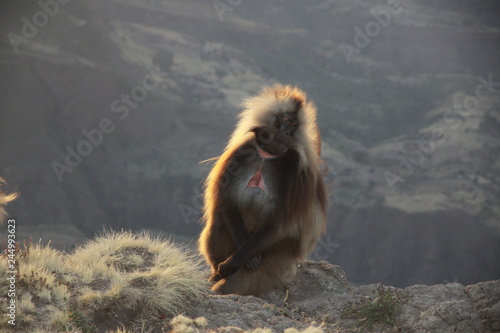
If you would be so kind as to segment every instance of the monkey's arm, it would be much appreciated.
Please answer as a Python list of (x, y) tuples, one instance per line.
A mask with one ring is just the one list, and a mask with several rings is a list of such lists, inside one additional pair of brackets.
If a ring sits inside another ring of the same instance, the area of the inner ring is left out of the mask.
[(220, 278), (224, 278), (233, 274), (244, 264), (246, 264), (250, 261), (250, 265), (253, 265), (254, 258), (260, 266), (260, 254), (272, 245), (276, 243), (276, 227), (271, 223), (267, 223), (266, 226), (261, 229), (251, 236), (240, 246), (236, 252), (223, 262), (219, 264), (217, 275)]

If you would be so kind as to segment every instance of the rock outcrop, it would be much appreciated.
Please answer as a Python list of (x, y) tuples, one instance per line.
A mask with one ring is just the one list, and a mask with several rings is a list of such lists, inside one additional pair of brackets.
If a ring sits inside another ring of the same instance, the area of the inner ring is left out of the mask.
[(318, 262), (307, 261), (301, 265), (297, 278), (289, 287), (288, 297), (286, 291), (273, 291), (259, 298), (234, 295), (210, 295), (205, 303), (197, 305), (186, 315), (193, 318), (203, 317), (208, 321), (204, 330), (213, 330), (219, 332), (238, 332), (249, 331), (259, 328), (267, 328), (279, 333), (290, 327), (302, 330), (312, 326), (319, 327), (326, 332), (357, 332), (364, 331), (387, 332), (444, 332), (487, 333), (500, 332), (500, 280), (479, 283), (465, 287), (457, 282), (431, 286), (417, 285), (402, 289), (377, 284), (357, 286), (350, 286), (344, 272), (339, 266), (332, 265), (324, 261)]

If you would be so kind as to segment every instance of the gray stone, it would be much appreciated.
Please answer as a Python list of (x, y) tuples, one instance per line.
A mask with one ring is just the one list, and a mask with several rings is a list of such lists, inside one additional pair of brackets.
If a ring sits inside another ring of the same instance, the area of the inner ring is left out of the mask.
[[(291, 327), (302, 330), (310, 326), (321, 326), (325, 332), (351, 332), (370, 331), (369, 327), (363, 326), (363, 319), (346, 318), (343, 314), (348, 307), (358, 304), (369, 304), (374, 301), (381, 288), (380, 284), (363, 285), (356, 287), (349, 285), (345, 272), (339, 267), (324, 261), (318, 262), (307, 261), (300, 265), (295, 281), (288, 286), (288, 297), (285, 304), (286, 290), (277, 290), (258, 297), (231, 295), (224, 296), (213, 294), (208, 297), (205, 303), (195, 306), (189, 314), (192, 318), (202, 316), (208, 320), (207, 330), (215, 330), (219, 332), (236, 332), (258, 328), (268, 328), (279, 333)], [(440, 332), (487, 333), (500, 332), (500, 280), (475, 284), (465, 287), (458, 283), (431, 286), (417, 285), (402, 289), (384, 286), (382, 290), (398, 295), (395, 310), (395, 327), (389, 327), (384, 324), (372, 326), (371, 331), (420, 333), (429, 332)]]

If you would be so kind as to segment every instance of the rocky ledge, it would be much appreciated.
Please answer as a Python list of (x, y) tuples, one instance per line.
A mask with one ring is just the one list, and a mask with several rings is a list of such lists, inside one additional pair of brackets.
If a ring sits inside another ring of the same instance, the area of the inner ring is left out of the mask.
[[(289, 286), (288, 291), (274, 291), (260, 297), (229, 295), (225, 296), (210, 295), (206, 301), (195, 306), (186, 315), (192, 318), (202, 317), (206, 319), (204, 327), (196, 329), (200, 331), (233, 332), (251, 331), (258, 328), (281, 332), (291, 328), (315, 332), (311, 327), (317, 327), (319, 332), (361, 332), (365, 331), (388, 332), (500, 332), (500, 280), (485, 282), (467, 286), (456, 283), (452, 283), (430, 286), (416, 285), (401, 289), (378, 284), (358, 286), (353, 286), (348, 283), (345, 272), (339, 267), (324, 261), (317, 262), (307, 261), (301, 265), (296, 280)], [(177, 320), (171, 328), (175, 333)]]

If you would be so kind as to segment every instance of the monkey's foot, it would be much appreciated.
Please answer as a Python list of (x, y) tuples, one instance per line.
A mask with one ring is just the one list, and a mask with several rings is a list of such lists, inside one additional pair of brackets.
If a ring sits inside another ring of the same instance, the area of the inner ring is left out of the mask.
[(231, 258), (228, 258), (227, 260), (219, 264), (217, 274), (219, 276), (222, 278), (226, 278), (236, 273), (239, 267), (235, 265), (232, 263)]
[(209, 279), (210, 282), (216, 282), (220, 281), (223, 277), (219, 274), (217, 272), (213, 274), (212, 275)]
[(262, 257), (260, 254), (252, 258), (246, 262), (246, 268), (250, 270), (257, 270), (260, 266), (262, 262)]

